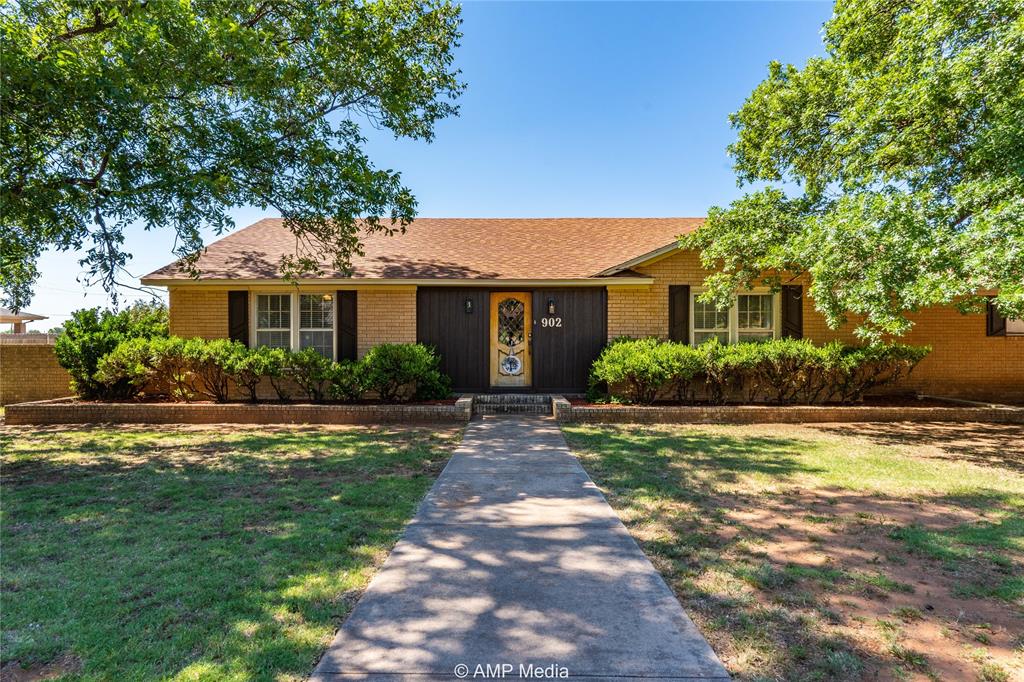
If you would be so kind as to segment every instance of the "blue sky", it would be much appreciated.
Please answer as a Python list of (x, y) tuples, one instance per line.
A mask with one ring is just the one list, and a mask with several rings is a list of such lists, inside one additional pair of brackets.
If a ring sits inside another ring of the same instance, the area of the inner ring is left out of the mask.
[[(397, 140), (384, 131), (366, 130), (370, 155), (378, 166), (399, 170), (419, 201), (419, 215), (441, 217), (631, 216), (700, 216), (712, 205), (727, 203), (740, 194), (724, 147), (735, 137), (726, 119), (765, 75), (771, 59), (802, 65), (809, 57), (823, 54), (821, 27), (831, 13), (831, 2), (746, 2), (468, 2), (463, 5), (464, 37), (456, 59), (469, 88), (460, 100), (461, 116), (439, 123), (434, 143)], [(61, 323), (73, 309), (108, 303), (100, 287), (83, 287), (77, 253), (49, 253), (41, 261), (42, 276), (29, 310)], [(173, 235), (167, 231), (147, 233), (140, 229), (127, 234), (125, 246), (134, 256), (128, 268), (135, 275), (145, 274), (169, 262)], [(239, 228), (267, 214), (251, 207), (233, 212)], [(140, 297), (132, 291), (123, 291), (125, 301)], [(33, 326), (41, 330), (53, 325), (46, 320)]]

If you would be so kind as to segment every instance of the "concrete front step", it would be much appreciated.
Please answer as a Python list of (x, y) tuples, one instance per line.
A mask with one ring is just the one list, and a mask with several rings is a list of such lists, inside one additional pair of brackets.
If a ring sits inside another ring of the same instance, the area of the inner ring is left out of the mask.
[(477, 415), (488, 414), (521, 414), (552, 415), (552, 409), (551, 396), (542, 394), (479, 394), (474, 397), (473, 408), (473, 414)]

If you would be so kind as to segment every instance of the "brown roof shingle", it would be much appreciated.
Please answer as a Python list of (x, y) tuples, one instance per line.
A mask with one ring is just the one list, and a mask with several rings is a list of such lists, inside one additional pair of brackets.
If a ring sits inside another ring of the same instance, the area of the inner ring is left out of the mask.
[[(679, 235), (691, 232), (702, 224), (703, 218), (571, 218), (507, 219), (421, 218), (410, 224), (404, 234), (369, 233), (362, 236), (365, 254), (352, 259), (353, 277), (379, 279), (572, 279), (590, 277), (672, 244)], [(203, 279), (281, 279), (278, 262), (283, 255), (295, 253), (296, 240), (279, 219), (265, 219), (210, 244), (197, 262)], [(142, 278), (146, 280), (189, 279), (174, 262)], [(337, 279), (342, 275), (325, 263), (320, 277)]]

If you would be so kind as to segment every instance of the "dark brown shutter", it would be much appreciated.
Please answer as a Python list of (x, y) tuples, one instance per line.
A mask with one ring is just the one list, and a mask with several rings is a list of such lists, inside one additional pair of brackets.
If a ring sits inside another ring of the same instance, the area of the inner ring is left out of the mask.
[(990, 299), (986, 303), (986, 336), (1006, 336), (1006, 318), (1000, 314), (997, 308)]
[(248, 291), (228, 291), (228, 323), (229, 339), (239, 342), (248, 347), (249, 343), (249, 304)]
[(784, 285), (781, 290), (782, 324), (782, 335), (784, 338), (803, 339), (803, 298), (802, 285)]
[(670, 285), (669, 290), (669, 338), (673, 341), (689, 343), (689, 307), (690, 285)]
[(338, 319), (337, 360), (357, 360), (357, 291), (337, 291), (336, 303)]

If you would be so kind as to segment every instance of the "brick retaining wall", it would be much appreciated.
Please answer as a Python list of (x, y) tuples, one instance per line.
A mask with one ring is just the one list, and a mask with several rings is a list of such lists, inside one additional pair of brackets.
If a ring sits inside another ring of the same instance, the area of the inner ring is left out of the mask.
[(81, 402), (70, 399), (30, 402), (7, 406), (5, 416), (7, 425), (83, 423), (213, 424), (218, 423), (271, 424), (287, 423), (300, 424), (450, 423), (468, 422), (472, 415), (472, 397), (457, 399), (455, 404), (433, 405), (349, 405), (206, 403), (115, 403)]
[(553, 412), (557, 422), (568, 423), (726, 423), (739, 424), (762, 423), (890, 422), (978, 422), (1024, 424), (1024, 408), (1010, 407), (975, 407), (961, 406), (937, 407), (828, 406), (593, 406), (572, 405), (566, 398), (556, 397), (553, 401)]

